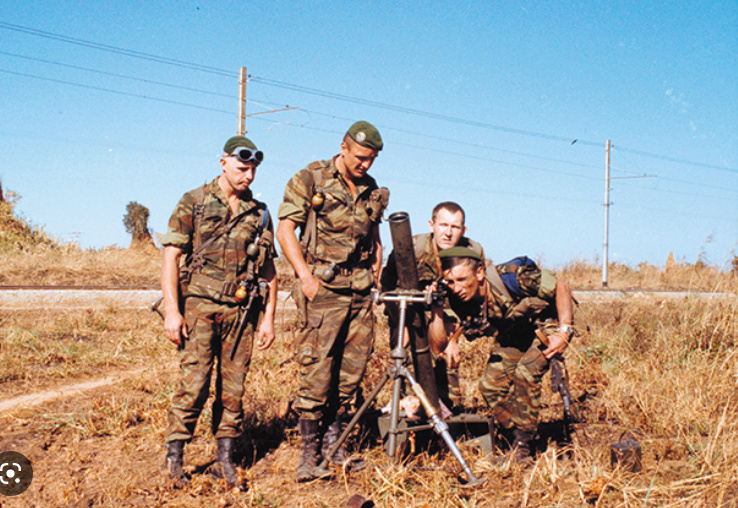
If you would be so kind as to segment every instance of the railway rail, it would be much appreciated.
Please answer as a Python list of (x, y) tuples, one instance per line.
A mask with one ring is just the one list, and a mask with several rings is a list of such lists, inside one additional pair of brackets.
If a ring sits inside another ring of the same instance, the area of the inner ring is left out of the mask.
[[(59, 286), (37, 285), (0, 285), (0, 310), (78, 309), (87, 308), (146, 309), (161, 295), (160, 288), (153, 286), (88, 286), (66, 285)], [(692, 297), (705, 298), (737, 298), (735, 293), (722, 293), (687, 291), (667, 291), (647, 289), (608, 289), (573, 290), (574, 297), (580, 302), (594, 303), (607, 302), (620, 299), (645, 298), (658, 298), (667, 299)], [(288, 291), (279, 291), (279, 307), (286, 308), (294, 306)]]

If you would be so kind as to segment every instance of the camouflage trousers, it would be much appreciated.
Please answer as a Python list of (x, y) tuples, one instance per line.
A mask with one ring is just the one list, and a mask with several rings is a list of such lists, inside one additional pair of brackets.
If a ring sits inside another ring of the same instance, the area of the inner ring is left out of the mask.
[(537, 427), (541, 401), (542, 379), (548, 369), (548, 361), (542, 353), (543, 348), (539, 339), (524, 341), (531, 345), (524, 349), (495, 342), (489, 359), (479, 383), (480, 392), (490, 408), (499, 425), (507, 429), (514, 427), (524, 431), (534, 432)]
[(191, 297), (186, 300), (185, 314), (189, 335), (179, 349), (181, 378), (178, 388), (172, 398), (168, 419), (166, 442), (178, 440), (191, 441), (197, 421), (209, 396), (213, 368), (217, 359), (215, 395), (212, 411), (212, 432), (217, 439), (237, 437), (241, 431), (240, 427), (243, 419), (242, 400), (245, 379), (251, 360), (253, 340), (253, 325), (249, 324), (244, 333), (233, 361), (229, 359), (236, 337), (240, 315), (237, 308), (204, 299)]
[(305, 419), (316, 420), (333, 417), (324, 413), (335, 411), (353, 401), (373, 351), (374, 333), (374, 320), (370, 292), (359, 293), (348, 290), (344, 292), (334, 291), (321, 286), (313, 301), (307, 303), (307, 323), (296, 343), (296, 360), (301, 365), (300, 384), (293, 408)]

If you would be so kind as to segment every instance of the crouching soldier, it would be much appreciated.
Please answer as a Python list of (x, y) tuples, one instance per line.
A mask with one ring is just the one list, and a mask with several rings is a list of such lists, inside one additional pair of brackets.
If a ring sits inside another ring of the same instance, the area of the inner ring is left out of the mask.
[[(243, 420), (242, 399), (245, 378), (251, 359), (254, 334), (258, 351), (267, 349), (275, 339), (274, 320), (277, 298), (277, 280), (273, 260), (276, 254), (273, 242), (273, 227), (266, 205), (253, 199), (250, 187), (264, 155), (247, 137), (237, 136), (226, 141), (220, 161), (221, 174), (211, 182), (184, 195), (171, 216), (166, 234), (161, 241), (164, 248), (161, 279), (166, 337), (177, 345), (180, 357), (181, 380), (172, 400), (166, 439), (168, 448), (166, 460), (170, 474), (177, 487), (189, 482), (183, 470), (183, 446), (192, 439), (198, 418), (208, 397), (213, 366), (218, 362), (215, 395), (212, 412), (212, 431), (217, 441), (217, 460), (213, 473), (225, 479), (230, 488), (238, 485), (238, 475), (231, 454)], [(184, 253), (185, 261), (181, 268), (179, 263)]]
[[(443, 275), (450, 291), (449, 301), (451, 308), (458, 317), (468, 340), (484, 336), (495, 338), (493, 348), (479, 384), (481, 394), (489, 406), (498, 426), (512, 432), (514, 456), (519, 462), (528, 461), (532, 454), (531, 444), (537, 432), (543, 377), (549, 367), (550, 358), (565, 351), (572, 333), (573, 302), (569, 285), (549, 271), (540, 269), (527, 258), (517, 258), (507, 263), (485, 269), (483, 261), (477, 252), (468, 248), (456, 247), (439, 252)], [(443, 319), (443, 308), (434, 305), (429, 330), (429, 338), (433, 349), (443, 351), (448, 341)], [(560, 327), (548, 335), (549, 346), (543, 345), (536, 332), (539, 322), (557, 319)]]

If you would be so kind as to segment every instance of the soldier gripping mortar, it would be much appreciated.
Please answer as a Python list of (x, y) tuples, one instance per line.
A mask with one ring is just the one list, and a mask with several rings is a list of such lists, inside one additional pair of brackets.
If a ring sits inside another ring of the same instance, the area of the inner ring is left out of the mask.
[[(507, 263), (485, 269), (479, 254), (468, 248), (456, 247), (440, 252), (443, 276), (451, 292), (449, 300), (452, 309), (460, 319), (467, 339), (484, 336), (495, 338), (493, 348), (479, 385), (483, 397), (491, 409), (498, 426), (513, 433), (514, 458), (522, 463), (533, 454), (532, 443), (537, 432), (542, 380), (553, 357), (564, 352), (572, 335), (573, 302), (569, 285), (550, 271), (540, 269), (527, 258), (518, 258)], [(433, 306), (429, 334), (432, 347), (442, 352), (448, 342), (442, 307)], [(559, 327), (547, 336), (549, 345), (543, 344), (537, 334), (536, 319), (558, 319)]]

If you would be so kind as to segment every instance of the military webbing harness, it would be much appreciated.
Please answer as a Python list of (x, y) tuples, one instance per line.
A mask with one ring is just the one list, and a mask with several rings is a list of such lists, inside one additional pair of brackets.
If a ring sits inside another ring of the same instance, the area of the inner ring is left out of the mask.
[[(219, 230), (206, 241), (202, 242), (200, 223), (204, 214), (205, 207), (204, 203), (207, 192), (201, 187), (191, 192), (195, 202), (193, 216), (193, 227), (194, 233), (192, 251), (186, 258), (180, 274), (180, 287), (183, 298), (187, 295), (186, 290), (188, 285), (193, 283), (199, 287), (218, 292), (224, 296), (231, 297), (235, 294), (238, 288), (238, 282), (224, 281), (203, 274), (199, 272), (206, 261), (202, 255), (205, 249), (223, 236), (229, 234), (247, 214), (242, 214), (234, 219), (231, 223), (226, 225), (224, 220), (219, 226)], [(265, 204), (263, 208), (259, 208), (260, 220), (256, 232), (255, 244), (261, 239), (269, 219), (268, 209)], [(255, 262), (251, 260), (247, 269), (246, 279), (254, 280), (256, 271)]]
[[(316, 207), (312, 202), (306, 220), (305, 228), (302, 234), (300, 243), (305, 260), (309, 264), (314, 264), (317, 260), (317, 209), (320, 205)], [(316, 161), (309, 164), (310, 173), (312, 177), (312, 185), (307, 186), (312, 189), (312, 194), (311, 198), (316, 195), (323, 196), (322, 179), (322, 169), (326, 167), (323, 163)]]

